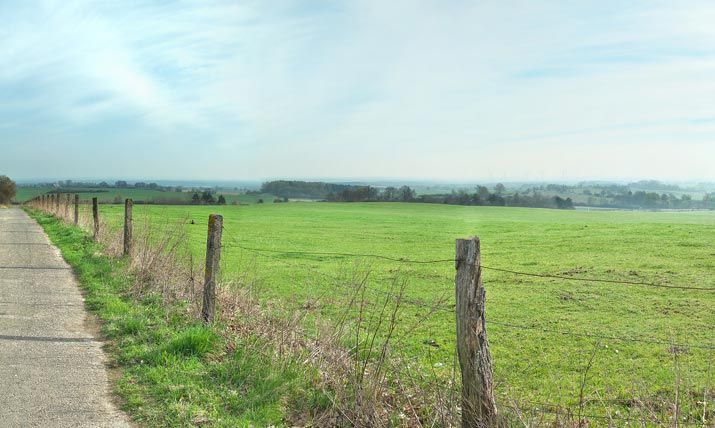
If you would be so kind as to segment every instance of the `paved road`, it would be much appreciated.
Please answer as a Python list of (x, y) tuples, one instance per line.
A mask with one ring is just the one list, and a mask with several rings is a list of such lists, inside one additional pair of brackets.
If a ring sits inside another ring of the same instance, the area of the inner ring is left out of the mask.
[(82, 296), (72, 272), (61, 256), (57, 248), (52, 246), (40, 226), (21, 210), (16, 208), (0, 209), (0, 427), (128, 427), (127, 418), (116, 410), (110, 395), (104, 354), (87, 321)]

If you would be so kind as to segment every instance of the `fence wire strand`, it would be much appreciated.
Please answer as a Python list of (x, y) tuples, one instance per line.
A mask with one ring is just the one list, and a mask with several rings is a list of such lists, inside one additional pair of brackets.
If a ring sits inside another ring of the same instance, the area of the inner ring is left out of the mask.
[[(636, 285), (660, 288), (701, 291), (715, 292), (715, 287), (705, 287), (672, 285), (641, 281), (622, 280), (595, 278), (574, 277), (570, 276), (550, 274), (518, 271), (481, 265), (481, 269), (523, 276), (570, 281), (592, 282), (629, 285)], [(294, 255), (317, 256), (327, 256), (347, 258), (372, 258), (410, 264), (425, 264), (454, 263), (462, 261), (457, 259), (445, 259), (419, 260), (403, 258), (399, 258), (375, 254), (369, 254), (333, 252), (316, 252), (279, 250), (249, 247), (234, 243), (228, 245), (224, 245), (224, 248), (237, 248), (252, 252)]]

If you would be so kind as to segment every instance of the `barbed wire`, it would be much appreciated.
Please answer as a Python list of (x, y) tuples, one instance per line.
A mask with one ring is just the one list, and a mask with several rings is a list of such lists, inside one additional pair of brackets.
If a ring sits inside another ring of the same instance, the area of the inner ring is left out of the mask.
[(571, 277), (571, 276), (548, 274), (524, 272), (486, 266), (482, 266), (482, 269), (503, 272), (523, 276), (527, 276), (551, 279), (556, 279), (576, 281), (593, 282), (609, 283), (629, 285), (639, 285), (664, 288), (690, 290), (711, 291), (715, 292), (715, 287), (706, 287), (684, 286), (661, 284), (648, 282), (624, 280), (613, 280), (597, 278)]
[(392, 257), (388, 256), (372, 254), (347, 253), (337, 252), (316, 252), (294, 251), (263, 249), (248, 247), (236, 244), (224, 245), (224, 248), (238, 248), (249, 251), (256, 252), (272, 253), (298, 255), (319, 256), (343, 257), (368, 258), (372, 258), (381, 259), (403, 263), (426, 264), (430, 264), (450, 262), (455, 263), (454, 259), (419, 260)]
[[(519, 271), (482, 265), (482, 269), (522, 276), (535, 277), (547, 279), (556, 279), (570, 281), (593, 282), (614, 284), (647, 286), (651, 287), (673, 289), (700, 291), (715, 292), (715, 287), (705, 287), (672, 285), (641, 281), (623, 280), (596, 278), (589, 277), (589, 278), (550, 274)], [(228, 245), (224, 245), (224, 248), (237, 248), (253, 252), (262, 253), (284, 254), (314, 256), (351, 257), (373, 258), (380, 259), (402, 263), (417, 264), (422, 264), (453, 263), (461, 261), (460, 259), (445, 259), (419, 260), (393, 257), (375, 254), (361, 253), (321, 252), (274, 250), (275, 249), (254, 248), (233, 243)]]
[(715, 345), (704, 345), (681, 343), (677, 343), (661, 339), (646, 337), (630, 337), (610, 335), (595, 333), (586, 333), (567, 331), (554, 329), (550, 329), (538, 326), (532, 326), (522, 325), (491, 320), (487, 317), (486, 321), (487, 325), (495, 325), (508, 328), (533, 331), (538, 330), (543, 332), (570, 336), (579, 337), (595, 338), (616, 341), (669, 345), (669, 346), (683, 349), (688, 348), (692, 348), (710, 350), (715, 350)]
[[(715, 345), (683, 343), (650, 337), (630, 337), (595, 333), (577, 332), (548, 328), (541, 326), (535, 326), (523, 325), (495, 320), (488, 318), (486, 320), (487, 326), (492, 325), (513, 329), (532, 331), (536, 330), (548, 334), (555, 334), (576, 337), (608, 340), (613, 341), (654, 344), (659, 345), (666, 345), (672, 348), (685, 349), (692, 349), (715, 350)], [(393, 299), (398, 303), (427, 310), (428, 314), (433, 314), (439, 312), (444, 312), (454, 315), (454, 304), (444, 305), (447, 296), (441, 297), (437, 303), (427, 303), (414, 299), (412, 299), (398, 292), (375, 289), (368, 289), (367, 293), (374, 296), (378, 295)], [(327, 275), (335, 280), (340, 280), (337, 276)]]

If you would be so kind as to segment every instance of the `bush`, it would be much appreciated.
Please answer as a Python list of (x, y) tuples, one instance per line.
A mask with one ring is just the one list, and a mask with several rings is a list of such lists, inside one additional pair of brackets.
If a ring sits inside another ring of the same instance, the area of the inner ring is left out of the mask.
[(4, 176), (0, 176), (0, 204), (7, 204), (11, 203), (14, 198), (16, 194), (16, 186), (15, 182), (8, 177), (3, 175)]

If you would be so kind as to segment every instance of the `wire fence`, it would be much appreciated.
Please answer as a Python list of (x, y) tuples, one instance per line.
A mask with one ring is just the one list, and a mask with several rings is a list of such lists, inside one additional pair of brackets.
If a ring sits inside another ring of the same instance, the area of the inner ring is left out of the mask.
[[(710, 352), (715, 351), (715, 344), (705, 343), (690, 343), (645, 336), (629, 336), (589, 332), (580, 332), (542, 326), (535, 324), (528, 325), (492, 319), (488, 317), (486, 321), (487, 328), (491, 326), (529, 332), (537, 331), (545, 334), (597, 340), (601, 342), (644, 344), (663, 346), (671, 353), (680, 353), (695, 349)], [(562, 404), (526, 403), (522, 401), (518, 406), (503, 406), (518, 413), (528, 413), (537, 415), (550, 414), (556, 417), (578, 416), (580, 427), (583, 420), (598, 420), (610, 425), (638, 424), (645, 425), (654, 423), (654, 419), (620, 414), (596, 414), (580, 408), (566, 406)], [(684, 292), (707, 293), (715, 292), (715, 287), (665, 284), (655, 282), (587, 277), (578, 277), (546, 273), (528, 272), (481, 265), (481, 269), (518, 276), (555, 280), (565, 282), (572, 281), (658, 288), (680, 290)], [(456, 264), (461, 259), (414, 259), (366, 253), (332, 252), (285, 250), (250, 247), (231, 241), (225, 246), (264, 255), (271, 254), (308, 257), (367, 258), (390, 261), (400, 264)], [(422, 316), (428, 317), (438, 313), (454, 314), (455, 308), (445, 297), (430, 303), (378, 289), (374, 289), (370, 292), (383, 298), (396, 299), (402, 304), (418, 308), (424, 311)], [(706, 417), (698, 418), (691, 415), (675, 422), (677, 426), (704, 426), (708, 423)], [(704, 326), (714, 332), (715, 326)], [(434, 347), (438, 344), (424, 342)]]
[[(456, 259), (444, 259), (422, 260), (392, 257), (378, 254), (333, 252), (317, 252), (286, 250), (280, 250), (248, 247), (234, 243), (228, 245), (224, 245), (224, 248), (236, 248), (257, 253), (268, 253), (289, 255), (310, 256), (322, 256), (346, 258), (369, 258), (378, 259), (407, 264), (428, 264), (455, 263), (462, 260)], [(482, 265), (481, 269), (507, 273), (520, 276), (534, 277), (570, 281), (593, 282), (626, 285), (636, 285), (660, 288), (701, 291), (710, 292), (715, 292), (715, 287), (706, 287), (675, 285), (664, 284), (651, 282), (617, 279), (589, 278), (550, 274), (519, 271)]]
[[(486, 325), (508, 329), (532, 332), (536, 331), (546, 334), (613, 342), (623, 342), (655, 345), (668, 347), (669, 352), (681, 352), (693, 349), (708, 351), (715, 351), (715, 343), (692, 343), (645, 336), (631, 336), (600, 333), (575, 331), (534, 324), (522, 324), (486, 317)], [(291, 249), (262, 248), (244, 245), (238, 242), (237, 237), (224, 237), (222, 248), (226, 250), (238, 249), (266, 256), (275, 255), (296, 256), (306, 258), (325, 257), (343, 259), (374, 259), (408, 265), (454, 265), (464, 261), (458, 258), (418, 259), (379, 254), (332, 251), (299, 251)], [(684, 292), (707, 293), (715, 292), (715, 287), (708, 287), (633, 280), (574, 276), (537, 272), (530, 272), (480, 265), (482, 270), (502, 273), (522, 277), (546, 279), (564, 282), (572, 281), (680, 290)], [(368, 293), (381, 298), (391, 299), (402, 304), (424, 311), (419, 319), (407, 330), (413, 330), (431, 316), (440, 313), (454, 315), (455, 308), (452, 302), (453, 295), (448, 294), (446, 289), (444, 295), (430, 302), (410, 297), (400, 292), (371, 288)], [(581, 407), (577, 411), (564, 405), (537, 403), (523, 403), (532, 407), (513, 406), (517, 412), (549, 413), (557, 416), (566, 413), (578, 413), (580, 418), (594, 419), (610, 421), (651, 423), (651, 419), (633, 418), (610, 414), (602, 415), (586, 412)], [(705, 423), (691, 417), (677, 422), (681, 425), (696, 425)], [(345, 279), (337, 276), (332, 276), (332, 280), (339, 281)], [(710, 329), (715, 330), (715, 326), (703, 326)], [(65, 210), (68, 216), (70, 210)]]
[[(668, 345), (677, 348), (690, 348), (715, 350), (715, 345), (704, 345), (681, 343), (677, 343), (663, 339), (621, 336), (567, 331), (542, 327), (537, 325), (528, 326), (498, 321), (489, 320), (490, 324), (516, 329), (532, 330), (536, 329), (546, 333), (579, 337), (587, 337), (619, 341)], [(235, 242), (224, 245), (225, 248), (236, 248), (257, 253), (286, 254), (308, 256), (328, 256), (358, 258), (371, 258), (409, 264), (456, 263), (459, 259), (448, 259), (418, 260), (392, 257), (375, 254), (364, 254), (337, 252), (323, 252), (289, 251), (249, 247), (237, 244)], [(617, 280), (593, 278), (586, 278), (518, 271), (481, 265), (482, 269), (522, 276), (572, 281), (599, 282), (612, 284), (635, 285), (697, 291), (715, 292), (715, 287), (702, 287), (669, 285), (646, 282), (638, 282), (627, 280)], [(434, 310), (454, 313), (454, 306), (441, 307), (432, 303), (424, 303), (401, 296), (401, 301), (406, 304), (434, 311)], [(390, 293), (375, 289), (371, 292), (390, 297)], [(715, 326), (704, 326), (714, 330)]]

